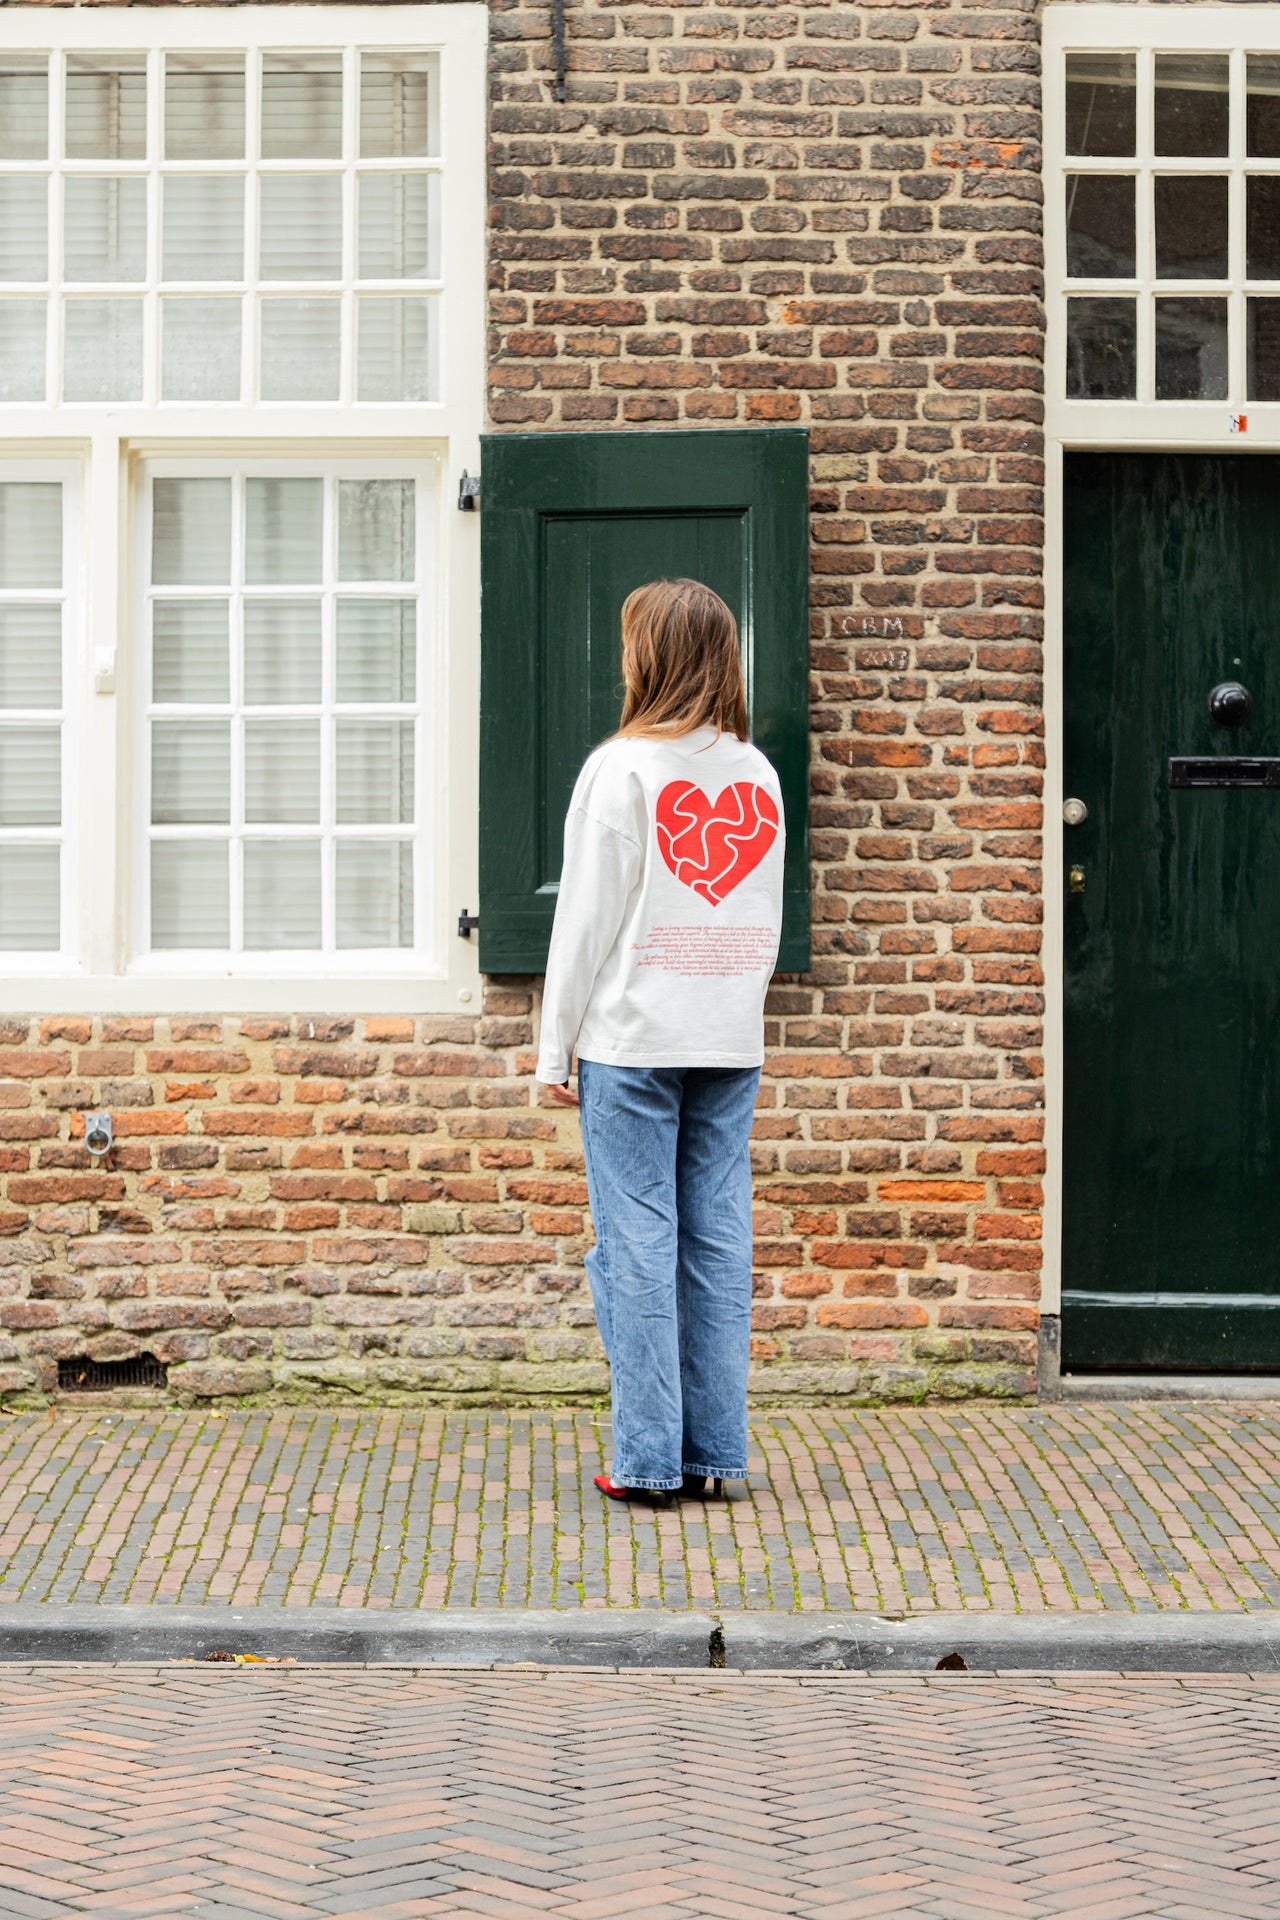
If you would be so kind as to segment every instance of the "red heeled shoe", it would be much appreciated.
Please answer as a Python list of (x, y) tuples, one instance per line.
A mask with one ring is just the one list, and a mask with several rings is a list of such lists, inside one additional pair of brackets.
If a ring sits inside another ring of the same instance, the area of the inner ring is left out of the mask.
[(657, 1506), (671, 1506), (672, 1495), (664, 1490), (633, 1488), (616, 1485), (608, 1474), (594, 1475), (594, 1484), (608, 1498), (621, 1501), (635, 1500)]

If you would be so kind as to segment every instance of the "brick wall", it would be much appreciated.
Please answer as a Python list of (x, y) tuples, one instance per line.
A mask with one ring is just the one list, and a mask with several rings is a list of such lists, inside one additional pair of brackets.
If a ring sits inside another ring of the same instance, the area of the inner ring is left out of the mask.
[[(1040, 205), (1036, 29), (1030, 12), (936, 6), (570, 6), (567, 101), (556, 104), (547, 5), (495, 4), (493, 23), (492, 416), (496, 427), (808, 424), (813, 445), (813, 972), (774, 986), (758, 1139), (757, 1389), (762, 1396), (1029, 1391), (1034, 1359), (1042, 1144), (1040, 902), (1041, 681)], [(178, 1396), (348, 1394), (518, 1400), (596, 1396), (606, 1389), (581, 1263), (587, 1222), (576, 1122), (540, 1103), (531, 1079), (532, 983), (494, 981), (482, 1016), (442, 1020), (129, 1019), (0, 1021), (0, 1395), (52, 1387), (59, 1356), (166, 1358)], [(99, 1169), (75, 1137), (78, 1114), (111, 1107), (120, 1144)]]

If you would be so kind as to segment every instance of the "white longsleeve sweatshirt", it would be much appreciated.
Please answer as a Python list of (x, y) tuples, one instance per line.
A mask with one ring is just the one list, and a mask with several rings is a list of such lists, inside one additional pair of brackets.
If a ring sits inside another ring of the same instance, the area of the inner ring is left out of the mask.
[(784, 825), (780, 786), (771, 764), (755, 747), (707, 727), (677, 739), (610, 740), (591, 755), (579, 774), (566, 821), (564, 859), (544, 989), (537, 1078), (560, 1085), (570, 1076), (572, 1055), (610, 1065), (751, 1067), (763, 1062), (763, 999), (776, 962), (782, 914)]

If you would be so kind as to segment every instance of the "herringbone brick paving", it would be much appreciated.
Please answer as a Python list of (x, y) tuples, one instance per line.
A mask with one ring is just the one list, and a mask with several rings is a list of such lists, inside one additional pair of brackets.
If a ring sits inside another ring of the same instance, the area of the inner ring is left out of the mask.
[(97, 1920), (320, 1920), (324, 1916), (595, 1920), (851, 1920), (920, 1915), (939, 1920), (1130, 1920), (1263, 1920), (1280, 1910), (1280, 1678), (933, 1675), (917, 1678), (560, 1671), (53, 1666), (0, 1673), (0, 1913), (10, 1920), (91, 1914)]
[(0, 1601), (446, 1607), (605, 1607), (1024, 1611), (1272, 1608), (1280, 1604), (1280, 1405), (999, 1407), (976, 1402), (962, 1407), (760, 1414), (753, 1419), (752, 1470), (746, 1498), (662, 1512), (603, 1503), (590, 1480), (608, 1459), (608, 1418), (584, 1412), (248, 1411), (219, 1415), (124, 1409), (0, 1418)]

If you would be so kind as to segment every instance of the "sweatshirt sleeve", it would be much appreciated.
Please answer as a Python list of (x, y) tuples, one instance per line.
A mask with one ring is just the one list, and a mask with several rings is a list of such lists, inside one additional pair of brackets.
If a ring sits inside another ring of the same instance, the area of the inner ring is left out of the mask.
[(564, 859), (544, 987), (537, 1078), (550, 1084), (562, 1084), (569, 1078), (573, 1052), (595, 980), (622, 927), (627, 904), (640, 873), (643, 849), (631, 835), (602, 821), (579, 806), (572, 807), (566, 821)]

